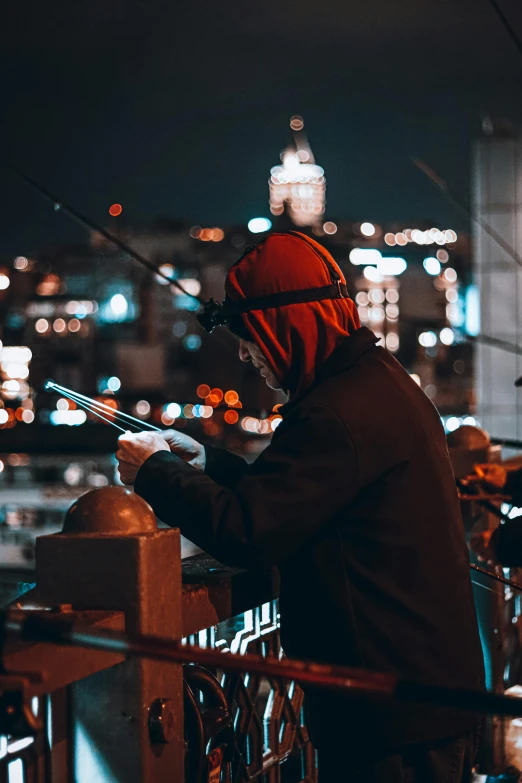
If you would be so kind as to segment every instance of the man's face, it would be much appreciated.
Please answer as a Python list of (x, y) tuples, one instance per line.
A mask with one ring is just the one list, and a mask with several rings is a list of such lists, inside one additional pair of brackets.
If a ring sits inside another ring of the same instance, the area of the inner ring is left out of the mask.
[(272, 389), (277, 391), (280, 390), (280, 386), (271, 368), (260, 349), (255, 343), (240, 339), (239, 356), (240, 360), (244, 362), (251, 362), (265, 380), (266, 384)]

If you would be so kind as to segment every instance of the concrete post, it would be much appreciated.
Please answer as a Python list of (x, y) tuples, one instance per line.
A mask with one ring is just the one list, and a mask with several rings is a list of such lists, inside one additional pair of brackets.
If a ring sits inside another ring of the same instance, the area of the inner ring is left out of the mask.
[[(62, 533), (38, 538), (36, 550), (36, 574), (39, 599), (49, 605), (71, 604), (72, 609), (111, 609), (124, 611), (128, 633), (151, 633), (178, 640), (182, 636), (180, 539), (178, 530), (158, 530), (152, 509), (140, 498), (123, 487), (108, 487), (90, 492), (80, 498), (68, 512)], [(181, 783), (184, 779), (183, 700), (182, 668), (175, 665), (131, 659), (74, 684), (69, 690), (73, 736), (74, 783)]]

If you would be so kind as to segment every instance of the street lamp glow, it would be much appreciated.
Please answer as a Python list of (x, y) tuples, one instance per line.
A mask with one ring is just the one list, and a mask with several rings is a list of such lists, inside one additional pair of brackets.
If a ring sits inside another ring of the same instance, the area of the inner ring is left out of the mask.
[(377, 271), (383, 276), (396, 276), (401, 274), (407, 269), (407, 262), (402, 257), (382, 257), (377, 264)]
[(450, 432), (452, 432), (456, 430), (460, 427), (460, 422), (458, 418), (456, 417), (449, 417), (446, 422), (446, 429)]
[(373, 264), (377, 265), (382, 259), (382, 254), (378, 249), (370, 248), (354, 248), (350, 251), (349, 256), (350, 262), (355, 265), (364, 265)]
[(433, 257), (426, 257), (423, 262), (423, 265), (426, 271), (429, 275), (436, 276), (440, 274), (441, 268), (441, 263), (437, 258)]
[(125, 297), (121, 294), (116, 294), (111, 297), (110, 303), (110, 307), (112, 311), (115, 315), (123, 316), (127, 313), (128, 307), (128, 303)]
[(439, 338), (443, 344), (448, 346), (452, 345), (455, 339), (455, 335), (453, 330), (449, 327), (445, 327), (440, 331)]
[(369, 237), (373, 236), (376, 232), (375, 226), (372, 223), (368, 222), (363, 222), (360, 227), (361, 234), (364, 236)]
[(251, 233), (262, 233), (268, 231), (272, 227), (272, 223), (268, 218), (262, 217), (258, 217), (256, 218), (252, 218), (248, 223), (248, 228)]
[(430, 331), (425, 331), (420, 334), (418, 338), (419, 344), (424, 347), (434, 347), (437, 343), (437, 336), (434, 332)]
[(182, 412), (181, 406), (177, 403), (171, 403), (167, 405), (165, 410), (168, 416), (173, 419), (177, 419), (181, 416)]
[(117, 392), (121, 387), (121, 382), (119, 378), (115, 376), (111, 376), (108, 380), (107, 382), (107, 386), (109, 390), (113, 392)]

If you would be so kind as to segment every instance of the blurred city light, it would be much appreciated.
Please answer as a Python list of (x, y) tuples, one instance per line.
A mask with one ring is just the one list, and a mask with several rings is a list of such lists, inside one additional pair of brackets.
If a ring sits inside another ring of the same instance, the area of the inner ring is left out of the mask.
[(372, 282), (382, 282), (382, 276), (380, 272), (375, 267), (371, 266), (366, 266), (363, 271), (363, 275)]
[(363, 222), (360, 227), (360, 231), (363, 236), (369, 237), (374, 236), (376, 232), (376, 228), (372, 223), (368, 222)]
[(115, 376), (111, 376), (108, 380), (107, 382), (107, 386), (109, 390), (113, 392), (117, 392), (121, 387), (121, 382), (119, 378)]
[(262, 217), (257, 217), (249, 220), (248, 224), (248, 228), (251, 233), (260, 233), (268, 231), (272, 226), (272, 222), (268, 218)]
[(116, 294), (111, 297), (110, 302), (110, 308), (115, 316), (125, 316), (128, 310), (128, 303), (126, 298), (121, 294)]
[(232, 424), (230, 425), (236, 424), (239, 418), (239, 414), (234, 410), (227, 410), (224, 415), (224, 421), (228, 424)]
[(473, 336), (477, 336), (480, 332), (480, 298), (478, 288), (474, 285), (469, 285), (466, 291), (465, 302), (465, 330), (468, 335)]
[(380, 275), (385, 276), (397, 276), (403, 273), (407, 267), (407, 262), (402, 257), (383, 257), (377, 264), (377, 270)]
[(430, 347), (434, 347), (437, 343), (437, 335), (432, 331), (426, 331), (419, 334), (418, 341), (420, 345), (427, 348)]
[(56, 410), (51, 412), (50, 417), (51, 424), (55, 426), (59, 425), (78, 426), (85, 423), (87, 416), (85, 410), (70, 410)]
[(57, 333), (59, 334), (65, 331), (66, 327), (66, 322), (61, 318), (57, 318), (53, 323), (53, 330)]
[(187, 351), (196, 351), (200, 348), (201, 344), (201, 337), (198, 335), (194, 335), (192, 334), (185, 337), (183, 341), (183, 345)]
[(182, 410), (181, 406), (177, 403), (172, 402), (166, 406), (165, 410), (168, 416), (174, 420), (178, 418), (182, 415)]
[(338, 229), (337, 225), (333, 222), (332, 221), (328, 221), (323, 224), (323, 230), (325, 234), (332, 235), (336, 233)]
[(195, 279), (182, 279), (179, 281), (184, 290), (190, 295), (195, 297), (199, 295), (201, 290), (201, 284), (199, 280)]
[(460, 427), (460, 422), (458, 418), (453, 416), (454, 417), (449, 417), (446, 422), (446, 427), (447, 431), (452, 432), (456, 430)]
[(444, 345), (449, 346), (453, 344), (455, 339), (455, 335), (453, 330), (449, 327), (445, 327), (440, 331), (439, 338)]
[(119, 216), (122, 212), (122, 208), (121, 204), (116, 203), (112, 205), (111, 205), (109, 209), (109, 214), (114, 217)]
[(151, 408), (150, 403), (145, 400), (141, 400), (136, 404), (135, 408), (137, 415), (142, 417), (146, 417), (150, 414)]
[(350, 262), (355, 265), (364, 265), (373, 264), (377, 265), (382, 259), (382, 254), (378, 249), (370, 248), (354, 248), (350, 251), (349, 256)]
[(304, 125), (304, 121), (302, 117), (298, 115), (294, 115), (293, 117), (292, 115), (290, 122), (290, 126), (293, 131), (299, 131), (303, 129)]
[(224, 398), (225, 402), (229, 405), (233, 406), (236, 405), (239, 400), (239, 396), (237, 392), (232, 390), (225, 392)]
[(158, 269), (165, 277), (159, 275), (155, 275), (155, 278), (160, 285), (167, 285), (170, 283), (164, 278), (167, 277), (170, 279), (174, 279), (174, 269), (173, 265), (169, 264), (161, 264)]
[(457, 278), (457, 272), (452, 268), (446, 268), (444, 272), (444, 277), (448, 282), (452, 283), (456, 282)]
[(6, 274), (2, 273), (0, 273), (0, 290), (5, 290), (9, 287), (10, 283), (10, 279), (9, 278)]
[(426, 257), (423, 262), (423, 265), (427, 273), (433, 276), (439, 275), (441, 270), (441, 263), (437, 258), (433, 257)]

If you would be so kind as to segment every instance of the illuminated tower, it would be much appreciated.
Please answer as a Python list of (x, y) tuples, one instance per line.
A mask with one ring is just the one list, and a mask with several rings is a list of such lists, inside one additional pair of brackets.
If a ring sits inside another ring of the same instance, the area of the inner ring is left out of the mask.
[(281, 154), (282, 165), (274, 166), (271, 170), (270, 185), (270, 209), (273, 215), (282, 215), (286, 205), (290, 218), (296, 226), (313, 226), (321, 221), (325, 210), (325, 193), (326, 183), (323, 169), (315, 163), (314, 157), (303, 129), (305, 124), (300, 116), (293, 116), (290, 121), (293, 137), (292, 141)]

